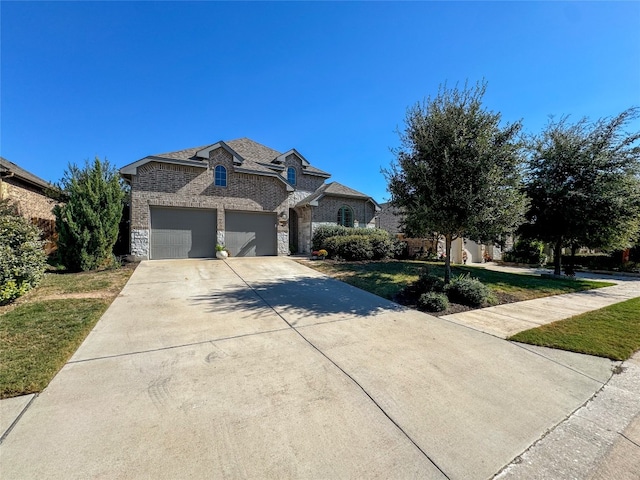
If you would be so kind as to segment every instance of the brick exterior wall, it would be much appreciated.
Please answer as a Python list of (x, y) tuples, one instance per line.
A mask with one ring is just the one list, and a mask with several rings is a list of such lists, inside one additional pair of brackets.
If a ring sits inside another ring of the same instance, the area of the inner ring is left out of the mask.
[[(233, 157), (221, 147), (210, 152), (208, 167), (202, 168), (155, 162), (150, 162), (138, 167), (137, 174), (131, 177), (131, 255), (139, 259), (149, 258), (150, 240), (150, 206), (206, 208), (217, 210), (217, 242), (225, 244), (225, 211), (230, 210), (262, 212), (274, 212), (278, 214), (277, 238), (277, 255), (289, 255), (289, 225), (282, 213), (288, 215), (291, 208), (310, 195), (324, 183), (324, 177), (302, 174), (301, 160), (294, 154), (287, 156), (284, 164), (285, 168), (281, 175), (286, 180), (286, 170), (290, 165), (297, 169), (297, 180), (294, 192), (287, 191), (286, 184), (275, 177), (234, 172)], [(336, 223), (338, 210), (343, 205), (349, 205), (354, 211), (354, 219), (358, 221), (360, 227), (375, 226), (375, 208), (370, 202), (364, 200), (326, 196), (321, 199), (318, 207), (295, 208), (298, 218), (298, 248), (300, 253), (308, 253), (310, 249), (312, 229), (320, 223)], [(217, 165), (225, 166), (227, 173), (227, 187), (214, 186), (214, 172)]]
[(395, 213), (395, 209), (389, 203), (385, 203), (380, 205), (382, 209), (378, 213), (378, 218), (377, 227), (385, 230), (392, 234), (397, 234), (401, 233), (400, 224), (401, 216)]
[(327, 196), (320, 199), (318, 207), (314, 208), (313, 217), (313, 223), (336, 224), (339, 209), (344, 205), (348, 206), (353, 210), (354, 216), (354, 227), (357, 221), (357, 227), (375, 227), (375, 209), (371, 202), (363, 199), (344, 198), (340, 197)]
[(19, 213), (26, 218), (31, 219), (35, 218), (49, 220), (55, 220), (52, 210), (57, 202), (42, 194), (40, 190), (25, 184), (18, 179), (11, 177), (0, 179), (0, 199), (10, 199), (17, 204)]
[[(131, 214), (131, 254), (138, 258), (149, 258), (150, 206), (187, 207), (217, 209), (217, 241), (224, 244), (225, 234), (225, 211), (230, 210), (284, 213), (288, 215), (289, 209), (313, 192), (300, 189), (293, 192), (288, 192), (284, 183), (274, 177), (233, 172), (233, 157), (225, 150), (221, 148), (210, 152), (209, 165), (207, 169), (156, 162), (150, 162), (138, 168), (137, 175), (132, 175), (131, 186), (132, 203)], [(278, 223), (277, 234), (278, 255), (289, 255), (289, 229), (287, 221), (283, 220)], [(227, 187), (214, 186), (214, 170), (217, 165), (223, 165), (227, 171)], [(316, 185), (318, 179), (322, 185), (322, 178), (315, 177), (313, 181), (303, 185)], [(299, 245), (304, 245), (304, 239), (299, 237)], [(301, 174), (300, 179), (308, 176)], [(294, 161), (300, 162), (294, 155)]]
[(304, 174), (301, 161), (296, 154), (290, 154), (285, 158), (284, 165), (285, 168), (281, 174), (284, 179), (287, 180), (287, 171), (290, 166), (296, 169), (296, 179), (297, 181), (295, 186), (296, 190), (300, 190), (310, 192), (316, 191), (324, 182), (324, 178), (314, 175)]

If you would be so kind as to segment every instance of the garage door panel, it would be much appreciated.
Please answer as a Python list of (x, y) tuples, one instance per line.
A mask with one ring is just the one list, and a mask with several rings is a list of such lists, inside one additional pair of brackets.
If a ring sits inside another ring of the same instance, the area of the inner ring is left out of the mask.
[(275, 213), (263, 213), (249, 212), (227, 211), (225, 214), (225, 244), (232, 255), (241, 257), (275, 255), (277, 254), (277, 221)]
[(151, 246), (150, 259), (204, 258), (215, 257), (216, 231), (217, 218), (215, 210), (181, 208), (151, 207)]

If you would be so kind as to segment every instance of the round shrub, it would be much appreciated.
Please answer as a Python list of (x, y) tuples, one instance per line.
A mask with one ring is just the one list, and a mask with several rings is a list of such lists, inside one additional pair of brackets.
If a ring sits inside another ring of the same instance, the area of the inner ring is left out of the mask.
[(37, 285), (42, 278), (46, 267), (46, 255), (44, 251), (39, 229), (17, 214), (13, 208), (8, 203), (4, 202), (0, 204), (0, 305), (5, 304), (24, 294), (31, 288)]
[(456, 303), (473, 307), (480, 307), (494, 302), (495, 298), (490, 289), (478, 280), (467, 275), (465, 276), (461, 275), (451, 280), (450, 284), (445, 287), (445, 291), (450, 301)]
[(428, 292), (421, 295), (418, 301), (418, 305), (419, 309), (426, 311), (433, 312), (438, 312), (446, 310), (449, 306), (449, 302), (445, 294), (441, 293), (433, 292)]
[(421, 274), (419, 278), (416, 283), (416, 287), (421, 291), (426, 292), (443, 292), (445, 287), (444, 280), (437, 276), (431, 274), (425, 273), (427, 274)]

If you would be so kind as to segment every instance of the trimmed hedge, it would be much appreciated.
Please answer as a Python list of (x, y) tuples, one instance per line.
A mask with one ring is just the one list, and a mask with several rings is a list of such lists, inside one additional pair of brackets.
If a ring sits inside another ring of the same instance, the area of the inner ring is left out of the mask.
[[(576, 254), (575, 259), (575, 267), (581, 267), (588, 270), (609, 270), (614, 271), (618, 270), (625, 271), (625, 270), (632, 271), (638, 266), (633, 261), (624, 263), (622, 261), (622, 252), (619, 251), (609, 255), (605, 254)], [(566, 266), (570, 264), (571, 259), (571, 255), (562, 255), (562, 265)]]
[(350, 228), (337, 226), (320, 226), (314, 233), (312, 244), (313, 250), (326, 249), (330, 258), (351, 261), (378, 260), (395, 257), (399, 244), (386, 230), (370, 228)]

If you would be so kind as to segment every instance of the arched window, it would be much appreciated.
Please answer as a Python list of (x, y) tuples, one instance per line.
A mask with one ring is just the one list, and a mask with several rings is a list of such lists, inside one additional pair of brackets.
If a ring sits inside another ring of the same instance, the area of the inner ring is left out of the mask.
[(338, 212), (337, 223), (340, 225), (347, 227), (354, 227), (354, 219), (353, 210), (345, 205), (340, 208)]
[(287, 172), (287, 179), (288, 183), (295, 186), (296, 184), (296, 169), (293, 167), (288, 167)]
[(215, 186), (226, 187), (227, 185), (227, 172), (225, 167), (221, 165), (217, 165), (215, 168), (214, 173), (214, 184)]

